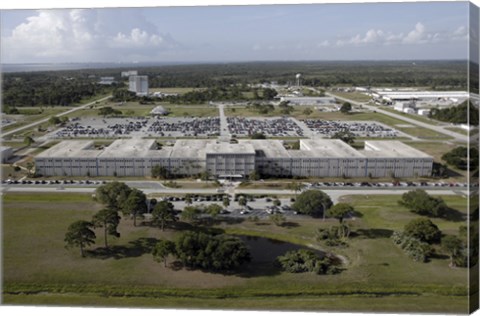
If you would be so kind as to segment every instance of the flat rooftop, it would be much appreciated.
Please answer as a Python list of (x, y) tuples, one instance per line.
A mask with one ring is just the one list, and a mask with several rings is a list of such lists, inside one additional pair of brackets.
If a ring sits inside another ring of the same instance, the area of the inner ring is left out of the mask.
[(215, 142), (215, 140), (201, 140), (184, 139), (180, 140), (176, 140), (171, 153), (171, 158), (181, 158), (186, 159), (184, 158), (197, 159), (205, 159), (206, 153), (205, 155), (205, 150), (207, 145)]
[(260, 157), (283, 158), (288, 158), (290, 157), (287, 151), (280, 140), (239, 140), (239, 144), (248, 144), (252, 146), (255, 152), (256, 156)]
[(301, 139), (300, 142), (300, 150), (306, 152), (309, 156), (314, 157), (337, 158), (365, 158), (361, 153), (342, 141), (337, 139)]
[(124, 157), (133, 158), (137, 157), (140, 158), (145, 157), (148, 152), (153, 148), (155, 144), (155, 140), (151, 139), (148, 140), (139, 138), (132, 138), (130, 139), (123, 139), (114, 141), (112, 144), (105, 148), (99, 158), (115, 158)]
[(94, 148), (94, 142), (90, 140), (70, 140), (66, 141), (63, 141), (58, 144), (53, 146), (37, 155), (38, 158), (95, 158), (100, 155), (103, 151)]
[(253, 146), (248, 143), (240, 142), (237, 144), (231, 144), (228, 142), (220, 142), (216, 143), (208, 143), (205, 148), (206, 154), (212, 153), (221, 154), (255, 154), (255, 150)]
[(365, 141), (365, 150), (361, 151), (365, 156), (375, 158), (373, 157), (397, 158), (433, 158), (433, 157), (421, 151), (407, 145), (399, 141)]

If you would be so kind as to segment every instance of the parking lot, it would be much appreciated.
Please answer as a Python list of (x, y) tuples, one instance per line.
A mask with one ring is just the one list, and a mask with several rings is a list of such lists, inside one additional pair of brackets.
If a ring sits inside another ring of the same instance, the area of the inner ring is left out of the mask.
[(359, 137), (386, 137), (390, 138), (399, 136), (399, 131), (380, 123), (376, 122), (363, 121), (357, 122), (347, 121), (333, 121), (313, 119), (306, 119), (302, 121), (307, 125), (307, 127), (311, 130), (319, 135), (331, 137), (337, 132), (348, 131)]
[(229, 132), (233, 135), (244, 136), (260, 133), (270, 137), (288, 137), (294, 136), (299, 137), (304, 136), (304, 130), (295, 122), (289, 118), (251, 118), (229, 117), (227, 119)]
[(200, 136), (214, 136), (220, 134), (220, 121), (218, 117), (198, 118), (177, 117), (167, 118), (160, 117), (158, 118), (84, 118), (73, 121), (69, 123), (64, 127), (56, 131), (52, 135), (53, 138), (74, 138), (78, 137), (99, 138), (103, 138), (110, 137), (114, 138), (127, 136), (132, 137), (180, 137), (189, 136), (193, 137)]

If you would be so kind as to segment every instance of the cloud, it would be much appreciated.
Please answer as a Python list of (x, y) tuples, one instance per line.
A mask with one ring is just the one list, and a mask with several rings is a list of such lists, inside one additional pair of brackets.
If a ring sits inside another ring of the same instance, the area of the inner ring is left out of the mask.
[(425, 42), (428, 37), (429, 37), (426, 33), (425, 26), (421, 23), (420, 22), (415, 25), (415, 29), (409, 32), (406, 37), (403, 38), (402, 42), (409, 44), (414, 43), (420, 43)]
[(429, 32), (423, 23), (417, 22), (413, 29), (406, 33), (395, 33), (388, 31), (377, 29), (369, 29), (364, 35), (358, 34), (352, 37), (339, 39), (335, 42), (336, 46), (342, 46), (351, 45), (355, 46), (374, 45), (409, 45), (431, 43), (436, 43), (454, 40), (461, 40), (466, 39), (468, 31), (464, 26), (458, 27), (454, 32)]
[(140, 15), (129, 15), (128, 19), (121, 18), (117, 15), (108, 13), (104, 11), (95, 9), (75, 9), (71, 10), (39, 10), (36, 15), (27, 18), (25, 22), (18, 25), (12, 30), (11, 34), (2, 37), (2, 53), (4, 62), (27, 62), (32, 60), (50, 62), (73, 61), (120, 61), (129, 60), (133, 55), (137, 59), (150, 59), (154, 54), (177, 47), (178, 43), (169, 35), (158, 32), (155, 27)]

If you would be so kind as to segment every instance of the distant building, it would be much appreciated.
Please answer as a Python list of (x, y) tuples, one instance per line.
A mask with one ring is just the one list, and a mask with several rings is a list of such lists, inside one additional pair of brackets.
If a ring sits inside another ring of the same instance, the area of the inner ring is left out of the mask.
[(2, 163), (6, 163), (13, 155), (13, 150), (11, 147), (1, 146), (0, 147), (0, 153), (1, 161)]
[(281, 101), (289, 102), (289, 105), (309, 105), (313, 106), (326, 105), (332, 105), (336, 104), (336, 102), (335, 98), (331, 97), (305, 97), (295, 96), (291, 97), (289, 96), (285, 96), (280, 98), (280, 102)]
[(424, 116), (428, 116), (430, 113), (430, 109), (418, 109), (417, 114)]
[(136, 75), (134, 76), (130, 76), (129, 79), (129, 91), (134, 92), (135, 92), (137, 96), (147, 96), (149, 87), (148, 86), (148, 76), (140, 76)]
[(138, 75), (138, 71), (136, 70), (131, 70), (127, 71), (123, 71), (121, 72), (121, 76), (122, 78), (125, 77), (135, 76)]
[(162, 106), (156, 106), (155, 109), (154, 107), (150, 113), (150, 115), (155, 116), (164, 116), (169, 114), (169, 111), (167, 110)]
[(114, 77), (100, 77), (100, 79), (99, 84), (106, 85), (110, 85), (114, 83), (115, 82)]
[(164, 146), (159, 150), (154, 139), (121, 139), (102, 149), (95, 148), (93, 141), (64, 141), (48, 149), (36, 156), (35, 163), (37, 172), (45, 176), (83, 176), (88, 174), (92, 176), (150, 176), (152, 167), (158, 165), (163, 167), (175, 176), (194, 176), (206, 171), (213, 176), (221, 178), (244, 178), (254, 170), (263, 176), (288, 177), (378, 177), (411, 177), (431, 175), (433, 160), (431, 156), (398, 141), (365, 141), (365, 150), (357, 150), (340, 140), (322, 139), (301, 139), (299, 150), (286, 150), (280, 140), (238, 140), (238, 143), (220, 142), (213, 140), (199, 140), (183, 139), (177, 140), (173, 146)]
[(468, 92), (462, 91), (422, 91), (404, 90), (380, 89), (376, 89), (372, 91), (372, 97), (379, 100), (383, 100), (387, 102), (406, 101), (413, 101), (411, 100), (422, 101), (432, 103), (436, 103), (438, 102), (456, 104), (460, 103), (467, 99), (469, 96)]

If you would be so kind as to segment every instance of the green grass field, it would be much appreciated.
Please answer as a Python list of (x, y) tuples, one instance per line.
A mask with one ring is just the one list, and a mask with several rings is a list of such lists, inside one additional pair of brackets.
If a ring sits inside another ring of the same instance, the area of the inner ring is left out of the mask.
[[(351, 238), (347, 248), (327, 248), (314, 240), (315, 228), (332, 226), (338, 221), (306, 218), (292, 219), (289, 227), (277, 227), (268, 220), (259, 222), (245, 221), (235, 224), (221, 222), (215, 226), (227, 232), (267, 237), (321, 248), (339, 254), (346, 259), (345, 271), (337, 275), (292, 274), (281, 272), (269, 264), (248, 264), (239, 274), (219, 274), (185, 269), (173, 270), (153, 261), (152, 256), (140, 247), (158, 239), (173, 239), (178, 232), (171, 230), (162, 231), (148, 226), (133, 227), (132, 220), (122, 220), (119, 229), (122, 237), (108, 241), (113, 249), (112, 256), (80, 258), (79, 249), (65, 249), (63, 240), (66, 229), (71, 222), (81, 219), (88, 220), (101, 206), (91, 200), (88, 194), (61, 193), (38, 194), (4, 193), (3, 210), (3, 303), (8, 304), (24, 304), (159, 307), (234, 308), (302, 310), (455, 312), (464, 314), (467, 305), (466, 289), (467, 271), (463, 269), (450, 269), (446, 257), (435, 258), (429, 263), (415, 263), (392, 243), (388, 235), (416, 216), (397, 204), (398, 196), (344, 197), (346, 201), (351, 201), (364, 216), (348, 221), (358, 235)], [(466, 200), (461, 196), (443, 197), (448, 205), (465, 213)], [(463, 222), (434, 221), (446, 233), (455, 233)], [(102, 232), (97, 231), (97, 243), (88, 250), (103, 248)]]

